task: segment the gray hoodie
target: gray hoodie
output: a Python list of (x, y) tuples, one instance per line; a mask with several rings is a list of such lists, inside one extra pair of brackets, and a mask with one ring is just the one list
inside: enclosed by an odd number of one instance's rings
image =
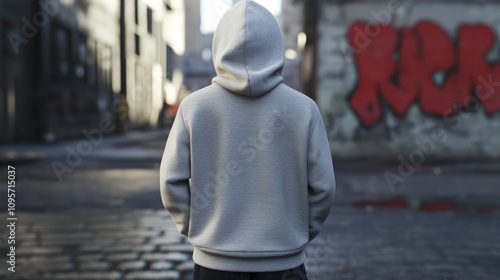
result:
[(284, 42), (279, 26), (272, 14), (253, 1), (241, 1), (230, 9), (222, 18), (214, 36), (213, 57), (217, 75), (211, 85), (193, 93), (182, 101), (167, 141), (160, 169), (161, 199), (181, 234), (185, 235), (194, 246), (193, 259), (199, 265), (216, 270), (258, 272), (286, 270), (299, 266), (305, 261), (304, 248), (318, 233), (331, 208), (335, 191), (335, 181), (330, 149), (323, 122), (315, 101), (283, 84), (281, 73), (284, 62)]

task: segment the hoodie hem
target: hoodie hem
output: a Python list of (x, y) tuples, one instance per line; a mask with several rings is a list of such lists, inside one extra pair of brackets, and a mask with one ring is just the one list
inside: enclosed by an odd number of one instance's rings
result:
[(261, 258), (224, 256), (203, 251), (195, 247), (193, 253), (193, 261), (200, 266), (215, 270), (239, 272), (269, 272), (286, 270), (294, 268), (304, 264), (306, 258), (304, 250), (298, 252), (290, 255), (274, 257), (259, 257)]

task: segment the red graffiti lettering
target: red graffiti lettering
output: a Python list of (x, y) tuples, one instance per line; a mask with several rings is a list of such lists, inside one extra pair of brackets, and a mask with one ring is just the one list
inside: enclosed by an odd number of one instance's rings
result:
[[(493, 47), (495, 42), (495, 33), (487, 26), (483, 24), (465, 25), (459, 29), (458, 38), (459, 55), (458, 60), (459, 77), (457, 80), (457, 90), (456, 95), (458, 99), (456, 102), (464, 105), (468, 102), (471, 88), (476, 90), (476, 95), (481, 101), (486, 113), (490, 115), (500, 110), (500, 65), (491, 65), (486, 61), (486, 57)], [(492, 80), (488, 81), (489, 77)]]
[(422, 66), (420, 77), (421, 90), (419, 95), (420, 105), (423, 111), (432, 114), (438, 115), (444, 113), (447, 109), (452, 108), (454, 101), (453, 95), (455, 83), (450, 79), (445, 79), (442, 85), (437, 85), (434, 79), (434, 75), (439, 72), (449, 73), (454, 65), (455, 61), (455, 50), (452, 42), (449, 38), (445, 31), (436, 25), (430, 22), (422, 22), (416, 25), (416, 31), (420, 39), (422, 58), (421, 56)]
[(355, 48), (355, 56), (358, 75), (358, 83), (349, 100), (352, 107), (358, 115), (363, 125), (370, 127), (382, 119), (383, 114), (380, 101), (384, 100), (397, 116), (404, 116), (413, 102), (418, 102), (423, 112), (440, 117), (453, 111), (455, 106), (467, 105), (471, 97), (476, 96), (481, 101), (486, 113), (490, 115), (500, 110), (500, 65), (491, 65), (486, 61), (486, 57), (493, 47), (495, 39), (495, 33), (485, 24), (464, 25), (459, 28), (456, 47), (444, 29), (429, 21), (420, 21), (414, 29), (404, 28), (398, 31), (390, 25), (371, 25), (365, 22), (354, 23), (349, 30), (348, 39)]
[[(391, 56), (395, 50), (397, 41), (395, 29), (390, 26), (382, 26), (377, 36), (371, 39), (367, 38), (365, 44), (363, 44), (364, 48), (357, 56), (358, 76), (359, 81), (356, 91), (351, 97), (350, 102), (355, 111), (357, 112), (365, 125), (369, 125), (380, 119), (382, 114), (379, 106), (378, 95), (380, 89), (380, 85), (384, 80), (388, 79), (395, 68), (395, 64)], [(362, 31), (367, 25), (364, 23), (353, 24), (348, 35), (350, 42), (357, 46), (361, 47), (358, 39)], [(377, 71), (374, 71), (375, 64)]]
[[(411, 29), (405, 28), (401, 30), (401, 46), (399, 56), (400, 55), (398, 68), (392, 68), (390, 73), (394, 78), (389, 76), (381, 83), (380, 88), (382, 95), (393, 109), (397, 115), (404, 115), (410, 106), (415, 100), (417, 96), (418, 69), (420, 68), (418, 58), (416, 54), (418, 50), (418, 43), (416, 37)], [(392, 79), (395, 82), (391, 82)]]

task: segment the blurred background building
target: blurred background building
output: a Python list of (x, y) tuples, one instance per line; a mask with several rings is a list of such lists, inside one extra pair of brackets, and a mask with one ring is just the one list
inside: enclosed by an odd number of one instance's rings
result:
[[(37, 8), (31, 1), (24, 3), (20, 1), (1, 1), (0, 4), (0, 143), (11, 142), (20, 139), (28, 139), (36, 134), (38, 124), (33, 112), (35, 105), (33, 89), (36, 85), (35, 70), (35, 47), (33, 43), (25, 45), (23, 49), (25, 55), (17, 55), (20, 49), (14, 49), (10, 43), (8, 35), (21, 29), (17, 26), (23, 24), (19, 19), (25, 15), (31, 15), (35, 13)], [(18, 100), (29, 100), (33, 100), (22, 105)], [(21, 37), (18, 41), (22, 44), (28, 40)], [(33, 30), (27, 35), (35, 37), (31, 33), (36, 32)], [(21, 125), (26, 128), (20, 129)], [(38, 38), (31, 38), (34, 40), (38, 40)], [(32, 130), (31, 134), (27, 130)]]
[[(286, 61), (283, 75), (287, 84), (315, 99), (324, 117), (334, 156), (338, 159), (372, 159), (398, 161), (399, 154), (445, 160), (462, 159), (500, 159), (500, 98), (497, 92), (500, 79), (499, 53), (500, 5), (499, 1), (423, 0), (283, 0), (279, 1), (258, 1), (273, 13), (282, 27), (286, 48)], [(48, 141), (81, 135), (82, 129), (99, 128), (99, 122), (106, 118), (113, 120), (120, 132), (130, 129), (164, 126), (174, 115), (181, 99), (190, 93), (210, 84), (215, 74), (211, 55), (212, 39), (218, 20), (236, 0), (40, 0), (1, 0), (0, 8), (0, 143), (14, 143), (20, 141)]]
[(0, 0), (1, 59), (0, 64), (0, 118), (0, 143), (23, 141), (44, 141), (51, 142), (59, 138), (81, 136), (82, 129), (98, 128), (102, 119), (111, 119), (120, 129), (155, 126), (161, 121), (167, 102), (175, 103), (182, 84), (182, 72), (176, 74), (176, 69), (181, 69), (179, 57), (184, 51), (184, 1), (144, 0), (51, 0), (32, 1), (27, 0)]

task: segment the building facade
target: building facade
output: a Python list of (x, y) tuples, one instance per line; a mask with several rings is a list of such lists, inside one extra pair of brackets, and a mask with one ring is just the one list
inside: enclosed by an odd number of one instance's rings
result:
[(123, 4), (122, 31), (122, 62), (124, 66), (122, 77), (122, 87), (125, 93), (128, 106), (128, 127), (141, 127), (156, 126), (163, 116), (167, 100), (167, 95), (177, 94), (181, 84), (174, 80), (174, 71), (178, 66), (179, 55), (184, 53), (184, 44), (180, 43), (184, 41), (184, 27), (183, 18), (184, 8), (183, 1), (145, 0), (121, 0)]
[(175, 21), (183, 12), (182, 1), (146, 0), (6, 0), (0, 2), (0, 118), (0, 143), (9, 143), (19, 141), (44, 141), (51, 142), (61, 138), (82, 136), (82, 130), (98, 128), (103, 120), (108, 120), (114, 124), (117, 132), (128, 127), (140, 127), (155, 126), (161, 121), (165, 111), (167, 92), (178, 90), (172, 84), (172, 78), (175, 67), (174, 59), (183, 48), (174, 42), (170, 47), (167, 41), (175, 41), (166, 30), (183, 27), (183, 22)]
[[(211, 84), (211, 81), (215, 75), (215, 71), (212, 60), (212, 45), (213, 33), (203, 34), (200, 32), (202, 12), (201, 0), (187, 0), (186, 2), (186, 50), (183, 62), (183, 69), (186, 88), (189, 92), (193, 92)], [(211, 12), (220, 16), (222, 13), (217, 11), (218, 5), (226, 5), (231, 6), (225, 1), (214, 1), (210, 3), (209, 8), (211, 8), (204, 12)]]
[(34, 1), (25, 0), (15, 1), (1, 1), (2, 20), (4, 23), (7, 15), (10, 29), (0, 40), (4, 40), (4, 53), (11, 54), (3, 57), (7, 64), (0, 63), (3, 67), (0, 84), (4, 88), (0, 91), (3, 101), (7, 95), (7, 100), (0, 109), (3, 125), (7, 124), (6, 129), (2, 129), (2, 142), (35, 141), (43, 141), (52, 142), (59, 138), (80, 136), (83, 129), (97, 128), (101, 119), (108, 118), (115, 121), (112, 105), (119, 90), (119, 37), (109, 34), (119, 34), (119, 1), (48, 0)]
[(23, 1), (7, 0), (5, 1), (0, 1), (0, 143), (12, 142), (20, 138), (31, 137), (39, 124), (36, 117), (35, 100), (37, 97), (35, 89), (37, 87), (36, 72), (35, 67), (38, 63), (35, 58), (34, 54), (38, 41), (36, 37), (38, 29), (31, 28), (30, 22), (38, 8), (32, 1)]

